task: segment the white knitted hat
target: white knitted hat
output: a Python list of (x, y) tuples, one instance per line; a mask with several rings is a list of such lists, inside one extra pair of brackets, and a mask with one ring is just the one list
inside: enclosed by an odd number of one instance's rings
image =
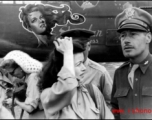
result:
[(19, 50), (14, 50), (10, 52), (3, 58), (5, 62), (5, 60), (13, 59), (16, 63), (17, 64), (21, 67), (23, 71), (27, 73), (40, 72), (42, 70), (43, 64), (39, 61), (33, 58), (26, 53)]

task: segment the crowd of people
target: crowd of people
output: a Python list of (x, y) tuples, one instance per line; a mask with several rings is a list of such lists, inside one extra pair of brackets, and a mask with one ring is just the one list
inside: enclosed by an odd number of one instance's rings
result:
[[(130, 59), (122, 65), (115, 71), (114, 78), (113, 81), (105, 67), (88, 58), (88, 55), (91, 48), (91, 37), (95, 34), (92, 31), (84, 29), (74, 29), (66, 31), (58, 35), (53, 35), (51, 32), (56, 23), (60, 25), (66, 24), (68, 20), (72, 23), (83, 23), (85, 19), (81, 14), (78, 20), (72, 20), (71, 15), (65, 5), (62, 9), (58, 8), (59, 11), (65, 10), (65, 12), (58, 14), (51, 8), (42, 4), (36, 5), (30, 4), (21, 8), (19, 18), (22, 23), (24, 28), (33, 33), (37, 36), (40, 45), (42, 44), (49, 45), (49, 42), (53, 42), (53, 46), (49, 46), (54, 48), (50, 53), (47, 60), (42, 62), (33, 58), (27, 53), (20, 50), (15, 50), (11, 51), (3, 57), (0, 63), (0, 107), (0, 118), (15, 119), (14, 107), (19, 106), (23, 111), (20, 118), (21, 119), (25, 110), (28, 114), (27, 119), (135, 119), (139, 118), (147, 119), (152, 118), (152, 114), (139, 112), (139, 109), (152, 109), (152, 83), (151, 78), (152, 64), (151, 66), (152, 57), (148, 48), (152, 38), (152, 15), (149, 13), (139, 8), (130, 6), (117, 15), (115, 19), (115, 25), (119, 34), (119, 38), (121, 42), (122, 50), (125, 57)], [(8, 113), (10, 115), (4, 115), (4, 113)]]

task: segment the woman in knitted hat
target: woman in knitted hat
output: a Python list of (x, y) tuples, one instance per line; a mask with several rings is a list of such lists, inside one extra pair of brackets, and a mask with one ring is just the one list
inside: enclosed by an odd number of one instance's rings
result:
[[(18, 80), (24, 80), (27, 85), (26, 92), (25, 100), (23, 101), (21, 101), (17, 98), (16, 97), (14, 101), (16, 105), (20, 106), (20, 108), (24, 110), (29, 114), (28, 118), (31, 119), (41, 119), (45, 118), (41, 103), (40, 102), (40, 92), (37, 86), (37, 84), (39, 80), (38, 74), (39, 74), (42, 68), (42, 63), (31, 57), (27, 54), (23, 52), (18, 50), (15, 50), (10, 52), (3, 58), (4, 60), (4, 62), (1, 63), (1, 67), (2, 67), (8, 70), (8, 77), (11, 81), (15, 83)], [(13, 65), (12, 69), (8, 69), (8, 68), (5, 61), (7, 61), (9, 60), (13, 60), (15, 64), (16, 65)], [(12, 99), (7, 99), (4, 101), (8, 104), (10, 104), (12, 103)]]
[(44, 47), (52, 45), (53, 48), (53, 44), (54, 36), (52, 32), (54, 27), (55, 29), (56, 25), (62, 26), (65, 25), (69, 22), (72, 24), (81, 24), (85, 22), (85, 17), (77, 13), (73, 14), (72, 13), (69, 6), (65, 4), (61, 4), (61, 6), (54, 6), (47, 4), (28, 4), (25, 6), (20, 7), (19, 12), (20, 10), (19, 17), (21, 23), (22, 21), (22, 24), (23, 28), (30, 32), (31, 32), (37, 37), (39, 46), (37, 47)]
[(112, 114), (106, 104), (103, 96), (99, 90), (94, 84), (93, 86), (93, 90), (95, 95), (96, 103), (93, 99), (88, 92), (88, 91), (81, 81), (84, 75), (84, 73), (86, 69), (83, 63), (84, 63), (84, 58), (83, 51), (85, 50), (83, 46), (79, 43), (75, 41), (74, 40), (72, 44), (72, 38), (64, 37), (66, 38), (62, 39), (58, 38), (54, 43), (56, 47), (56, 49), (52, 52), (48, 61), (44, 66), (41, 75), (41, 80), (39, 84), (40, 87), (42, 91), (41, 96), (41, 100), (44, 111), (47, 119), (97, 119), (114, 118)]

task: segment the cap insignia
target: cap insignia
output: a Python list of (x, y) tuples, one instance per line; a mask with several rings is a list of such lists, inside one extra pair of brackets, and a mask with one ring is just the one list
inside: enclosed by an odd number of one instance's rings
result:
[(134, 10), (131, 6), (129, 9), (128, 7), (125, 11), (126, 15), (125, 15), (127, 19), (132, 19), (134, 16), (135, 11)]

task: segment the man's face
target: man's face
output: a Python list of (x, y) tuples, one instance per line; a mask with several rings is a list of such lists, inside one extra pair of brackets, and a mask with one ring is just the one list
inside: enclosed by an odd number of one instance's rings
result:
[(138, 56), (142, 54), (142, 52), (143, 54), (146, 49), (147, 51), (148, 45), (147, 40), (150, 39), (146, 36), (151, 33), (148, 33), (139, 31), (131, 30), (124, 30), (126, 31), (122, 31), (120, 34), (120, 37), (122, 49), (124, 56), (128, 58), (133, 58)]
[(86, 67), (84, 65), (84, 56), (83, 52), (81, 53), (74, 54), (74, 63), (76, 76), (82, 78), (84, 77), (84, 73), (86, 69)]
[(29, 30), (30, 29), (31, 30), (35, 33), (39, 35), (39, 34), (43, 33), (46, 29), (46, 22), (41, 12), (39, 11), (35, 11), (30, 13), (29, 12), (28, 18), (30, 26)]

